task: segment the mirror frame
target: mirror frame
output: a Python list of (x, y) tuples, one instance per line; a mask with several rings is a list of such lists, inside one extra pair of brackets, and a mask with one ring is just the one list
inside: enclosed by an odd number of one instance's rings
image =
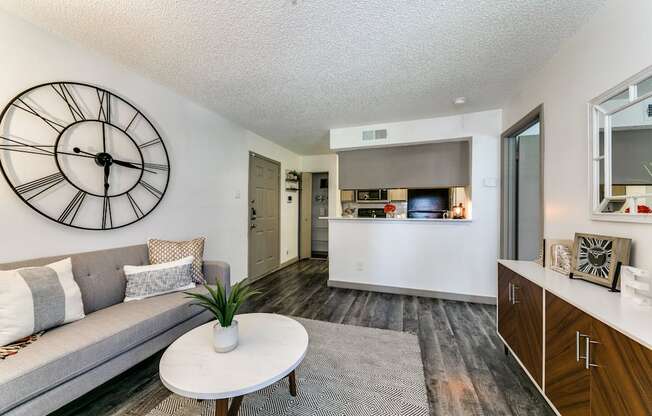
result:
[[(606, 129), (610, 124), (612, 115), (652, 97), (652, 92), (638, 96), (636, 87), (638, 83), (652, 76), (652, 65), (593, 99), (588, 104), (589, 175), (589, 203), (591, 219), (601, 221), (608, 221), (642, 223), (652, 223), (652, 214), (638, 214), (636, 207), (636, 197), (613, 197), (611, 193), (612, 188), (611, 177), (611, 129)], [(603, 103), (624, 92), (629, 91), (629, 99), (628, 103), (615, 109), (608, 111), (599, 106)], [(624, 201), (626, 205), (630, 207), (630, 213), (609, 213), (601, 212), (602, 207), (610, 201)], [(605, 115), (604, 153), (603, 158), (599, 153), (599, 113)], [(604, 200), (600, 200), (600, 162), (604, 158), (605, 196)]]

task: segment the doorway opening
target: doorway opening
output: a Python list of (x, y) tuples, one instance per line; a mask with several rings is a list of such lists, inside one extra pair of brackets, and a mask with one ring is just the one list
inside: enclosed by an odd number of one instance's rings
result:
[(248, 216), (249, 220), (248, 229), (248, 275), (249, 279), (256, 279), (266, 275), (278, 269), (280, 265), (280, 163), (251, 152), (249, 162)]
[(508, 259), (534, 261), (542, 255), (543, 229), (543, 167), (544, 147), (543, 124), (543, 107), (539, 106), (502, 135), (501, 152), (502, 163), (501, 244), (501, 258)]
[(328, 222), (327, 218), (329, 214), (328, 206), (329, 182), (328, 172), (304, 172), (301, 176), (302, 184), (301, 188), (300, 225), (300, 258), (313, 258), (324, 259), (328, 258)]

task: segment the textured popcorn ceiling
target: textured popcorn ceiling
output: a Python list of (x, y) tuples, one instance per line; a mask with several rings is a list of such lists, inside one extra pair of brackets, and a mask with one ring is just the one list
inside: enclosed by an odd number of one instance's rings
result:
[[(51, 31), (102, 52), (222, 114), (261, 135), (303, 154), (318, 153), (328, 149), (328, 128), (421, 118), (500, 107), (518, 82), (553, 55), (562, 40), (578, 29), (604, 0), (477, 0), (473, 1), (399, 0), (336, 1), (332, 0), (184, 0), (2, 0), (1, 7)], [(467, 104), (458, 108), (451, 103), (456, 96), (467, 96)]]

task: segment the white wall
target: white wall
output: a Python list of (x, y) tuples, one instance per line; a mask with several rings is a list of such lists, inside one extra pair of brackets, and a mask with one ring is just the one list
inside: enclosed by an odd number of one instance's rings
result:
[(544, 103), (545, 167), (545, 234), (546, 238), (571, 238), (575, 232), (585, 232), (627, 237), (634, 239), (633, 256), (633, 265), (652, 270), (652, 256), (648, 255), (652, 243), (652, 225), (592, 221), (590, 217), (589, 189), (588, 134), (587, 103), (595, 97), (652, 64), (652, 26), (649, 21), (652, 14), (652, 3), (648, 0), (609, 0), (574, 36), (563, 44), (560, 50), (545, 66), (516, 88), (518, 92), (504, 108), (503, 119), (503, 129), (509, 127), (540, 103)]
[[(429, 142), (471, 137), (471, 163), (472, 207), (468, 207), (473, 221), (465, 223), (373, 222), (335, 220), (330, 222), (330, 279), (347, 282), (373, 284), (490, 297), (496, 295), (496, 263), (499, 241), (499, 189), (496, 182), (499, 175), (499, 139), (501, 128), (501, 110), (455, 116), (343, 129), (331, 130), (331, 145), (340, 149), (361, 148), (360, 138), (362, 129), (388, 128), (390, 145)], [(362, 271), (358, 265), (363, 262)]]
[[(2, 60), (2, 76), (0, 80), (0, 104), (5, 105), (18, 93), (39, 83), (61, 80), (86, 82), (104, 87), (132, 102), (143, 111), (161, 133), (170, 154), (172, 174), (167, 194), (158, 208), (142, 221), (124, 229), (103, 232), (78, 230), (59, 225), (35, 213), (14, 195), (5, 180), (0, 180), (0, 262), (143, 243), (149, 238), (184, 239), (202, 235), (207, 237), (206, 258), (227, 260), (231, 264), (234, 281), (247, 275), (247, 208), (248, 154), (250, 150), (281, 162), (283, 175), (286, 169), (299, 169), (299, 156), (248, 131), (224, 118), (104, 57), (38, 29), (10, 15), (0, 11), (0, 56)], [(296, 229), (297, 223), (297, 201), (290, 204), (283, 202), (281, 213), (281, 262), (297, 256)]]

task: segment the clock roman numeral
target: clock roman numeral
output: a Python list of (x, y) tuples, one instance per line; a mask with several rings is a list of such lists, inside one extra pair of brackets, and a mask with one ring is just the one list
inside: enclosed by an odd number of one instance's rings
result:
[[(32, 154), (48, 156), (54, 156), (54, 153), (50, 150), (46, 150), (55, 147), (54, 145), (33, 145), (12, 139), (6, 137), (0, 136), (0, 150)], [(1, 140), (5, 140), (11, 143), (2, 143)]]
[(34, 116), (39, 118), (58, 133), (61, 133), (66, 127), (42, 115), (19, 97), (16, 101), (20, 103), (20, 106), (15, 102), (12, 103), (13, 106), (26, 112)]
[(104, 122), (111, 123), (111, 94), (107, 91), (101, 91), (96, 89), (96, 93), (98, 98), (99, 104), (99, 111), (97, 119)]
[(125, 128), (124, 131), (127, 132), (130, 128), (137, 117), (140, 113), (139, 111), (136, 111), (134, 115), (131, 119), (130, 121)]
[(143, 180), (142, 180), (138, 183), (155, 197), (158, 199), (161, 199), (163, 194), (162, 192), (147, 182)]
[(72, 225), (79, 211), (82, 206), (87, 193), (80, 190), (75, 195), (69, 203), (58, 219), (59, 222), (66, 223)]
[(144, 213), (133, 197), (132, 197), (130, 193), (127, 193), (126, 195), (131, 206), (137, 219), (143, 218), (144, 214)]
[(143, 143), (139, 145), (139, 148), (143, 149), (144, 148), (161, 143), (161, 139), (160, 138), (156, 138), (144, 143)]
[(34, 180), (18, 186), (15, 189), (21, 196), (29, 194), (35, 191), (39, 191), (31, 196), (26, 200), (30, 200), (55, 186), (64, 181), (64, 177), (62, 173), (58, 172), (53, 174)]
[(79, 105), (72, 94), (68, 88), (65, 84), (60, 83), (58, 84), (53, 84), (51, 85), (54, 90), (59, 96), (67, 105), (72, 116), (74, 121), (78, 121), (86, 119)]
[(111, 209), (111, 201), (110, 197), (106, 196), (104, 197), (103, 198), (103, 204), (102, 225), (101, 229), (112, 228), (113, 226), (112, 216)]

